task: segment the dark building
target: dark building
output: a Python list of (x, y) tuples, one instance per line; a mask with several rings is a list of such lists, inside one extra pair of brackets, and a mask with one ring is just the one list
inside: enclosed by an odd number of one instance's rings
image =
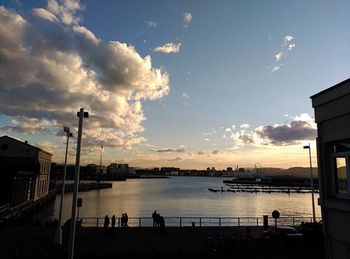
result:
[(1, 173), (0, 190), (0, 207), (12, 208), (28, 202), (38, 200), (48, 194), (49, 188), (51, 161), (52, 154), (49, 153), (37, 147), (8, 136), (2, 136), (0, 139), (0, 169)]
[(350, 148), (350, 79), (346, 80), (311, 97), (312, 101), (312, 105), (315, 110), (315, 120), (317, 124), (318, 135), (317, 142), (318, 168), (320, 193), (319, 204), (321, 208), (326, 248), (327, 258), (338, 259), (349, 258), (350, 250)]

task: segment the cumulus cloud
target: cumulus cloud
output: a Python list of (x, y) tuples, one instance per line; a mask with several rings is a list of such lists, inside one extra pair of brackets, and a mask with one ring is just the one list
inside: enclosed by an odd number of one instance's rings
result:
[(248, 127), (244, 127), (239, 130), (236, 130), (232, 132), (225, 132), (223, 137), (232, 141), (236, 148), (244, 146), (248, 144), (254, 146), (277, 145), (292, 145), (299, 144), (306, 140), (314, 140), (317, 134), (317, 128), (313, 118), (307, 113), (304, 113), (299, 116), (291, 117), (288, 115), (291, 120), (290, 123), (259, 126), (254, 129), (249, 130)]
[(181, 43), (167, 43), (161, 46), (156, 47), (154, 50), (155, 52), (168, 53), (178, 53), (180, 51)]
[(84, 9), (84, 8), (83, 4), (82, 6), (79, 0), (68, 0), (60, 1), (52, 0), (48, 0), (47, 5), (47, 11), (51, 13), (56, 16), (58, 16), (63, 23), (67, 25), (74, 25), (78, 24), (81, 19), (80, 17), (75, 14), (80, 10)]
[(283, 145), (294, 144), (298, 141), (309, 140), (315, 140), (317, 133), (317, 129), (313, 128), (311, 124), (306, 121), (300, 121), (295, 120), (289, 124), (275, 125), (269, 125), (260, 127), (256, 129), (257, 134), (262, 138), (266, 140), (275, 145)]
[(247, 123), (245, 123), (241, 125), (240, 126), (241, 129), (246, 129), (250, 128), (250, 125)]
[(58, 18), (53, 14), (45, 9), (41, 8), (34, 8), (32, 11), (32, 13), (36, 16), (41, 17), (39, 18), (45, 19), (51, 22), (58, 22)]
[(54, 150), (57, 149), (57, 145), (52, 142), (48, 141), (42, 141), (38, 143), (37, 142), (38, 147), (45, 151), (49, 152), (53, 154), (54, 154)]
[(198, 155), (204, 155), (205, 153), (204, 152), (200, 150), (200, 151), (197, 152)]
[(148, 21), (147, 24), (148, 28), (156, 28), (157, 27), (157, 23), (153, 21)]
[(213, 153), (212, 154), (216, 155), (217, 154), (219, 153), (219, 150), (215, 150), (211, 152)]
[(211, 140), (209, 138), (205, 138), (202, 140), (209, 142)]
[(185, 23), (184, 28), (187, 28), (189, 24), (192, 20), (192, 14), (188, 12), (187, 12), (183, 14), (183, 18), (184, 22)]
[(0, 125), (0, 130), (11, 133), (13, 131), (21, 133), (24, 133), (32, 135), (41, 134), (39, 135), (47, 134), (51, 133), (48, 127), (53, 124), (55, 124), (55, 122), (51, 122), (47, 120), (44, 119), (30, 118), (23, 116), (17, 116), (12, 118), (11, 123), (10, 125)]
[[(66, 0), (62, 2), (49, 0), (46, 9), (33, 9), (36, 19), (29, 21), (26, 17), (4, 7), (0, 7), (0, 112), (12, 118), (12, 123), (6, 128), (22, 132), (31, 133), (43, 131), (41, 127), (52, 128), (66, 126), (75, 127), (77, 123), (76, 113), (80, 106), (90, 112), (90, 118), (84, 121), (84, 145), (101, 145), (115, 147), (129, 147), (145, 140), (139, 133), (143, 131), (142, 122), (145, 118), (142, 107), (141, 100), (157, 100), (168, 94), (169, 88), (169, 80), (168, 73), (162, 68), (153, 68), (150, 55), (143, 57), (138, 54), (134, 47), (118, 41), (104, 42), (96, 37), (93, 32), (83, 26), (79, 25), (80, 18), (76, 16), (76, 12), (83, 9), (79, 1)], [(28, 123), (35, 120), (39, 123)]]

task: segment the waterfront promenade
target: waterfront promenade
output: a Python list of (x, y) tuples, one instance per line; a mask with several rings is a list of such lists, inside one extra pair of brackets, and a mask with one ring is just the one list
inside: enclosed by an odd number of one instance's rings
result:
[[(82, 227), (77, 229), (76, 258), (240, 258), (244, 259), (253, 258), (294, 258), (315, 258), (320, 259), (324, 258), (322, 238), (306, 238), (299, 240), (268, 239), (261, 236), (262, 227), (250, 227), (250, 231), (245, 227), (171, 227), (163, 229), (146, 227), (136, 228), (106, 228)], [(5, 227), (0, 230), (1, 258), (66, 258), (66, 243), (61, 247), (53, 246), (53, 240), (55, 228), (43, 227)], [(64, 230), (64, 241), (67, 241), (67, 231)]]

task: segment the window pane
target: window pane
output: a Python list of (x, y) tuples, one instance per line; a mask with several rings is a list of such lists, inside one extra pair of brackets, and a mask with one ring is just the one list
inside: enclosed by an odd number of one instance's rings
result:
[(346, 158), (344, 157), (337, 157), (336, 160), (336, 166), (337, 184), (337, 192), (340, 193), (348, 193), (347, 179), (346, 164)]

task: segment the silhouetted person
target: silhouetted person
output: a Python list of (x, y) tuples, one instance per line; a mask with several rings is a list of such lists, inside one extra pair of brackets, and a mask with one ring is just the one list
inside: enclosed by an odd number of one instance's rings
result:
[(110, 223), (110, 220), (107, 214), (104, 219), (104, 227), (107, 228), (108, 227)]
[(125, 227), (128, 227), (128, 217), (127, 213), (123, 214), (125, 215), (124, 218), (125, 216), (125, 221), (124, 224), (125, 222)]
[(113, 215), (111, 219), (111, 227), (114, 228), (115, 227), (116, 219), (115, 215)]
[(124, 213), (123, 212), (121, 219), (121, 227), (126, 227), (126, 217)]
[(165, 228), (165, 220), (163, 216), (159, 216), (159, 223), (161, 231), (162, 232), (164, 232)]
[(156, 209), (152, 214), (153, 223), (153, 227), (155, 227), (157, 224), (156, 220), (157, 216), (157, 214)]

